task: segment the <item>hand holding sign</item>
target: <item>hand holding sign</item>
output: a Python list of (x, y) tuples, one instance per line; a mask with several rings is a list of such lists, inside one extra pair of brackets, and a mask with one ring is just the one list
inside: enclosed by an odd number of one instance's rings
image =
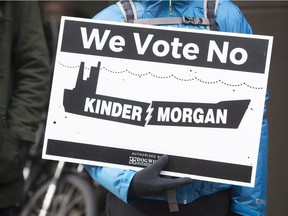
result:
[(132, 197), (155, 196), (159, 196), (163, 194), (167, 191), (169, 190), (178, 188), (186, 184), (191, 183), (192, 179), (188, 177), (178, 178), (170, 178), (160, 177), (159, 175), (161, 171), (168, 163), (168, 157), (169, 156), (165, 155), (158, 160), (153, 164), (152, 164), (145, 168), (140, 171), (136, 172), (135, 176), (134, 176), (130, 185), (129, 192), (129, 196)]

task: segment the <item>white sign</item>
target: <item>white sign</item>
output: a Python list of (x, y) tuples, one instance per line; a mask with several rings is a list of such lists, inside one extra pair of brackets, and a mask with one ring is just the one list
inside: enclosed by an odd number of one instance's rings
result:
[(43, 158), (96, 165), (138, 170), (154, 162), (163, 154), (169, 155), (169, 163), (163, 174), (175, 176), (187, 176), (197, 179), (248, 186), (254, 185), (262, 121), (272, 44), (272, 37), (163, 27), (149, 26), (64, 17), (61, 22), (59, 38), (43, 152)]

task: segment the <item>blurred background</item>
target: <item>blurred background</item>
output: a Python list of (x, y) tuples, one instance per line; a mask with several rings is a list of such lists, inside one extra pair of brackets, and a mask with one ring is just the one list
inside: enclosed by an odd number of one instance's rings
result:
[(288, 193), (288, 189), (287, 185), (288, 181), (288, 159), (287, 126), (288, 116), (287, 112), (288, 108), (288, 100), (286, 92), (288, 92), (288, 87), (287, 83), (288, 79), (288, 75), (287, 71), (288, 67), (287, 55), (288, 45), (287, 39), (288, 37), (288, 26), (285, 20), (288, 20), (288, 1), (236, 1), (235, 3), (240, 7), (253, 29), (254, 34), (269, 35), (274, 36), (273, 49), (269, 76), (268, 87), (270, 99), (267, 105), (267, 109), (269, 128), (269, 145), (268, 178), (268, 205), (267, 216), (287, 216)]
[[(269, 151), (268, 184), (268, 203), (267, 216), (287, 216), (288, 192), (288, 167), (288, 142), (287, 144), (288, 127), (286, 124), (288, 121), (288, 102), (287, 98), (288, 88), (288, 40), (288, 25), (286, 21), (288, 20), (288, 1), (234, 1), (240, 8), (249, 22), (253, 29), (254, 34), (267, 35), (274, 36), (274, 41), (268, 86), (269, 90), (270, 98), (267, 108), (269, 127)], [(40, 1), (43, 16), (43, 20), (46, 24), (45, 29), (47, 35), (49, 47), (51, 51), (51, 62), (53, 62), (57, 39), (58, 34), (59, 20), (62, 15), (90, 18), (101, 10), (115, 1)]]

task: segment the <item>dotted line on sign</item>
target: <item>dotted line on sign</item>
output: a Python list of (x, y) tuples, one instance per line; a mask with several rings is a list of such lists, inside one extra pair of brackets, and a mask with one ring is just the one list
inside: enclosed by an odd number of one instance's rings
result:
[(219, 80), (221, 83), (227, 86), (232, 87), (239, 87), (244, 85), (245, 86), (252, 89), (259, 90), (263, 89), (263, 87), (255, 87), (248, 84), (244, 82), (244, 83), (239, 84), (235, 85), (224, 82), (220, 80)]
[[(64, 65), (64, 64), (58, 61), (59, 64), (64, 67), (70, 69), (80, 68), (80, 66), (79, 65), (75, 66)], [(88, 67), (84, 67), (84, 69), (89, 70), (91, 69)]]
[(186, 82), (195, 80), (201, 83), (206, 84), (214, 84), (221, 83), (226, 86), (233, 87), (239, 87), (244, 85), (245, 86), (252, 89), (259, 90), (263, 89), (263, 87), (255, 87), (245, 83), (246, 82), (239, 84), (230, 84), (221, 80), (211, 81), (205, 81), (201, 79), (196, 76), (192, 78), (186, 79), (180, 78), (172, 74), (173, 75), (165, 76), (158, 76), (150, 72), (148, 72), (144, 74), (139, 74), (133, 73), (130, 71), (126, 69), (127, 70), (119, 71), (120, 72), (110, 70), (104, 67), (100, 68), (108, 72), (117, 74), (124, 73), (126, 72), (130, 74), (141, 78), (142, 77), (149, 75), (155, 78), (162, 79), (164, 79), (173, 78), (177, 80)]
[[(151, 76), (158, 79), (166, 79), (173, 78), (180, 81), (186, 82), (193, 81), (197, 81), (204, 84), (216, 84), (220, 83), (226, 86), (233, 87), (238, 87), (245, 86), (251, 89), (257, 90), (261, 90), (264, 88), (262, 87), (255, 87), (248, 84), (244, 82), (245, 83), (237, 84), (230, 84), (221, 80), (211, 81), (206, 81), (197, 77), (197, 76), (188, 79), (180, 78), (174, 75), (174, 74), (166, 76), (159, 76), (154, 74), (150, 72), (144, 73), (145, 74), (140, 74), (134, 73), (126, 69), (121, 71), (114, 71), (109, 69), (105, 67), (100, 68), (110, 73), (117, 74), (122, 74), (127, 73), (131, 75), (136, 76), (140, 78), (150, 75)], [(65, 65), (60, 62), (57, 62), (62, 66), (71, 69), (78, 68), (81, 66), (71, 66)], [(90, 70), (90, 68), (86, 67), (85, 68), (85, 69)], [(192, 70), (189, 71), (192, 72)]]

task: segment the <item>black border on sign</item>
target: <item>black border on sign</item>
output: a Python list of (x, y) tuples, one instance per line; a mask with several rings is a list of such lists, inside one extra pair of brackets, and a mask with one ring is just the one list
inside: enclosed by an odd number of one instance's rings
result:
[[(241, 165), (221, 162), (212, 161), (199, 159), (182, 157), (169, 155), (169, 162), (164, 171), (174, 172), (192, 175), (197, 175), (205, 177), (222, 179), (241, 182), (247, 183), (251, 183), (252, 166)], [(134, 166), (129, 163), (129, 158), (135, 150), (131, 150), (101, 146), (71, 142), (64, 141), (58, 140), (48, 139), (47, 144), (46, 154), (54, 156), (66, 157), (83, 160), (87, 160), (129, 166)], [(148, 152), (143, 153), (148, 154), (156, 155), (160, 157), (162, 155)]]

